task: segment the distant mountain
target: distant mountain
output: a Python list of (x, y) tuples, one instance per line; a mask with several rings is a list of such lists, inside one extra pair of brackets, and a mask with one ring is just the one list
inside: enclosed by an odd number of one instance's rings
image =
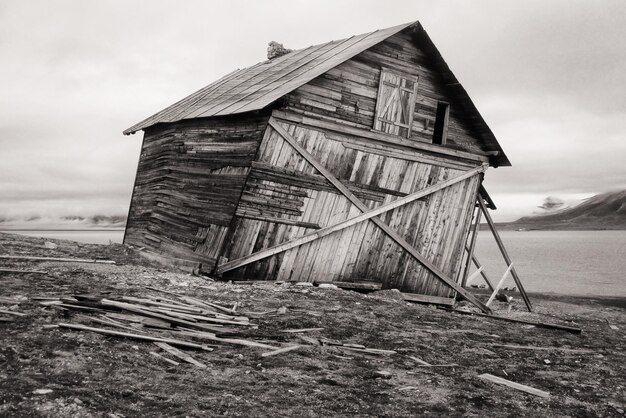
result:
[(626, 190), (611, 192), (597, 195), (587, 199), (576, 206), (535, 216), (523, 217), (514, 222), (502, 225), (505, 229), (552, 230), (626, 230)]
[(18, 217), (0, 216), (0, 229), (4, 230), (31, 229), (38, 229), (42, 230), (51, 229), (85, 229), (114, 228), (119, 229), (125, 227), (126, 220), (126, 216), (122, 215), (95, 215), (89, 216), (67, 215), (65, 216), (38, 216)]

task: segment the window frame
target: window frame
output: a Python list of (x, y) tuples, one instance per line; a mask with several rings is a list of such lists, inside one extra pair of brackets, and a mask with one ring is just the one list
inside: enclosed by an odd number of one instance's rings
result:
[[(380, 72), (379, 84), (374, 117), (374, 122), (372, 130), (402, 136), (400, 133), (386, 132), (383, 128), (383, 123), (394, 127), (407, 130), (406, 138), (410, 138), (412, 133), (412, 127), (416, 103), (418, 83), (419, 77), (402, 73), (386, 67), (381, 67)], [(409, 104), (408, 115), (405, 116), (406, 123), (391, 120), (384, 117), (388, 109), (392, 104), (392, 100), (400, 101), (400, 106), (402, 92), (409, 93)], [(392, 87), (394, 90), (392, 94), (384, 104), (384, 86)], [(391, 75), (399, 78), (399, 84), (394, 84), (385, 78), (386, 75)], [(411, 89), (403, 86), (407, 81), (413, 83), (413, 88)], [(401, 105), (400, 109), (405, 109)]]

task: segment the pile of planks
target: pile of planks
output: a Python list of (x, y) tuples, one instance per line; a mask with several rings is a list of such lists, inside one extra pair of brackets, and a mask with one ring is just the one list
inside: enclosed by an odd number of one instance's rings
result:
[[(248, 338), (234, 338), (246, 333), (246, 330), (258, 327), (248, 317), (237, 312), (237, 303), (230, 307), (189, 296), (152, 288), (148, 289), (168, 294), (168, 298), (146, 294), (141, 297), (123, 296), (114, 297), (110, 296), (77, 294), (63, 297), (43, 297), (35, 298), (42, 306), (80, 313), (74, 316), (82, 323), (62, 323), (46, 326), (46, 328), (59, 328), (92, 332), (112, 336), (152, 342), (166, 352), (182, 360), (200, 367), (207, 367), (175, 347), (208, 351), (212, 351), (221, 344), (260, 348), (266, 350), (270, 353), (290, 347), (268, 344)], [(155, 352), (149, 353), (170, 363), (177, 363)], [(90, 326), (84, 323), (95, 323), (101, 327)]]

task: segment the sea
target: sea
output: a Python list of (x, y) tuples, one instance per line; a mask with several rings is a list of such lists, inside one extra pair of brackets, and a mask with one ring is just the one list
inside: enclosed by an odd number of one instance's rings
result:
[[(515, 268), (527, 292), (563, 294), (564, 295), (626, 297), (626, 231), (501, 231), (500, 235), (511, 258)], [(105, 244), (122, 242), (124, 229), (105, 229), (107, 230), (4, 231), (40, 237), (72, 240), (85, 243)], [(491, 280), (497, 283), (505, 272), (507, 267), (490, 231), (480, 231), (477, 239), (476, 255)], [(515, 283), (509, 274), (504, 284), (505, 287), (514, 287)], [(484, 284), (481, 278), (476, 278), (472, 283), (478, 285)]]

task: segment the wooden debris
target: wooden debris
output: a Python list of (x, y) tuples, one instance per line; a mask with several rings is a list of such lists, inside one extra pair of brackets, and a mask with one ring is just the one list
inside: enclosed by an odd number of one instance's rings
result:
[(397, 352), (393, 350), (376, 349), (370, 348), (363, 348), (353, 347), (345, 345), (340, 345), (342, 346), (335, 346), (338, 348), (350, 351), (355, 352), (366, 354), (379, 355), (390, 355), (397, 354)]
[(206, 365), (194, 359), (194, 358), (187, 354), (166, 343), (162, 342), (154, 342), (154, 344), (166, 351), (172, 355), (181, 359), (182, 360), (201, 368), (207, 368)]
[(35, 390), (31, 393), (38, 395), (43, 395), (48, 394), (53, 392), (53, 390), (51, 389), (38, 389), (36, 390)]
[(145, 305), (150, 305), (169, 308), (173, 310), (177, 310), (192, 313), (196, 313), (200, 314), (204, 312), (203, 309), (196, 307), (178, 304), (164, 303), (155, 301), (148, 299), (137, 298), (135, 297), (124, 296), (120, 298), (125, 301), (132, 302), (136, 302)]
[(304, 335), (299, 335), (298, 333), (297, 337), (303, 341), (309, 344), (313, 345), (317, 345), (317, 346), (321, 345), (321, 343), (318, 339)]
[(214, 334), (206, 332), (192, 331), (180, 331), (181, 334), (201, 339), (205, 339), (210, 341), (219, 342), (227, 344), (237, 345), (250, 347), (271, 349), (275, 350), (279, 348), (274, 346), (254, 341), (240, 339), (224, 338), (218, 337)]
[(0, 273), (13, 273), (30, 274), (28, 273), (35, 274), (48, 274), (48, 272), (47, 271), (33, 270), (26, 270), (12, 269), (0, 268)]
[(60, 300), (51, 300), (47, 301), (43, 301), (39, 302), (40, 305), (45, 306), (59, 305), (63, 305), (63, 301), (62, 303)]
[(106, 325), (117, 327), (123, 329), (129, 330), (135, 332), (142, 332), (142, 331), (129, 327), (124, 326), (124, 325), (105, 317), (101, 318), (97, 318), (85, 315), (77, 315), (77, 318), (85, 319), (94, 322), (101, 324)]
[(393, 378), (393, 374), (391, 372), (383, 370), (379, 370), (374, 372), (374, 375), (377, 377), (385, 379), (391, 379), (392, 376)]
[(156, 342), (163, 342), (174, 345), (191, 348), (199, 349), (207, 351), (212, 351), (213, 349), (207, 346), (180, 340), (168, 338), (162, 338), (136, 334), (115, 331), (106, 329), (90, 327), (88, 326), (76, 324), (58, 323), (59, 328), (64, 328), (78, 330), (89, 331), (107, 335), (130, 338), (147, 341)]
[(0, 259), (15, 259), (33, 261), (46, 261), (65, 262), (88, 263), (111, 264), (116, 264), (116, 262), (112, 260), (102, 259), (90, 259), (70, 258), (48, 257), (35, 257), (31, 256), (9, 255), (1, 255)]
[(544, 391), (521, 384), (514, 382), (489, 374), (484, 374), (477, 376), (479, 378), (490, 381), (497, 384), (503, 385), (528, 393), (545, 398), (549, 398), (550, 396), (549, 392)]
[(156, 357), (173, 365), (176, 366), (180, 365), (181, 364), (177, 362), (167, 358), (158, 353), (151, 351), (148, 353)]
[(171, 324), (169, 322), (162, 320), (154, 318), (145, 318), (141, 319), (141, 324), (148, 327), (158, 328), (162, 328), (167, 329), (171, 328)]
[(426, 366), (431, 366), (431, 364), (425, 361), (413, 356), (407, 356), (407, 357), (421, 365)]
[(526, 346), (510, 344), (490, 344), (491, 347), (498, 347), (512, 349), (528, 350), (549, 351), (556, 351), (572, 353), (577, 354), (594, 354), (595, 352), (594, 350), (586, 349), (577, 349), (558, 347), (552, 347), (530, 346)]
[(441, 305), (453, 306), (455, 304), (455, 300), (452, 298), (433, 296), (417, 294), (407, 293), (401, 292), (401, 296), (405, 301), (434, 304)]
[(554, 329), (561, 330), (574, 333), (581, 333), (582, 331), (580, 328), (556, 324), (525, 320), (510, 318), (494, 315), (475, 312), (471, 312), (460, 310), (451, 309), (448, 311), (452, 312), (467, 315), (473, 315), (495, 319), (502, 320), (510, 322), (526, 324), (535, 326), (541, 328)]
[(8, 297), (4, 297), (0, 296), (0, 303), (7, 304), (11, 304), (11, 305), (15, 304), (19, 304), (23, 302), (27, 301), (27, 298), (19, 299)]
[(263, 353), (261, 357), (268, 357), (276, 355), (295, 350), (302, 347), (301, 345), (295, 345), (291, 346), (285, 347), (272, 351)]
[(289, 329), (281, 330), (281, 332), (288, 333), (300, 333), (316, 331), (320, 331), (324, 329), (325, 328), (304, 328), (300, 329)]
[(366, 290), (380, 290), (382, 287), (382, 283), (372, 282), (347, 282), (335, 281), (331, 282), (315, 281), (314, 284), (319, 285), (319, 284), (328, 283), (332, 284), (338, 287), (343, 289)]
[(27, 316), (27, 314), (19, 312), (12, 311), (4, 309), (0, 309), (0, 313), (5, 314), (22, 317), (25, 316)]
[(206, 325), (193, 322), (185, 319), (181, 319), (172, 315), (171, 313), (167, 314), (154, 312), (146, 308), (131, 304), (106, 299), (102, 299), (101, 303), (106, 306), (111, 306), (116, 307), (150, 317), (166, 321), (178, 325), (190, 328), (196, 328), (206, 330), (214, 330), (214, 328)]

